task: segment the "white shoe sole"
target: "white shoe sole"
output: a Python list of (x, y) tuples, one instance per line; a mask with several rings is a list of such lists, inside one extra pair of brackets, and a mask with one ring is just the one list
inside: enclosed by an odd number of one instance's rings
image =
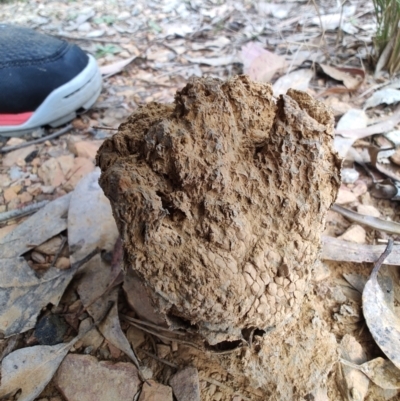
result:
[(73, 79), (50, 93), (44, 101), (26, 122), (20, 125), (6, 126), (0, 126), (0, 136), (6, 136), (6, 137), (23, 135), (45, 125), (49, 125), (52, 127), (56, 127), (74, 119), (77, 115), (77, 111), (82, 112), (89, 109), (93, 105), (100, 94), (102, 85), (102, 81), (101, 74), (96, 61), (93, 56), (89, 55), (89, 62), (85, 69)]

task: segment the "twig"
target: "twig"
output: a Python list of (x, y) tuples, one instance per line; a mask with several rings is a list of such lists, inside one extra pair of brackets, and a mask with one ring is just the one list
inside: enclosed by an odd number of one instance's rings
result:
[(97, 129), (106, 130), (118, 131), (118, 128), (105, 127), (97, 126), (92, 126), (91, 128)]
[(73, 36), (71, 35), (58, 33), (54, 33), (53, 36), (64, 38), (72, 40), (90, 41), (103, 43), (107, 43), (124, 44), (119, 40), (115, 40), (98, 38), (78, 37)]
[(78, 316), (79, 316), (86, 312), (88, 309), (90, 307), (97, 301), (104, 296), (112, 289), (120, 285), (121, 283), (122, 282), (117, 282), (117, 284), (115, 279), (114, 279), (101, 294), (96, 297), (90, 301), (88, 305), (86, 305), (83, 309), (79, 311)]
[(134, 326), (143, 331), (153, 335), (161, 339), (163, 339), (169, 341), (174, 341), (181, 344), (187, 345), (204, 352), (213, 354), (214, 355), (224, 355), (232, 353), (236, 351), (242, 347), (242, 345), (239, 346), (233, 349), (224, 351), (215, 351), (199, 346), (196, 344), (192, 342), (179, 339), (171, 337), (165, 336), (152, 330), (142, 327), (141, 324), (136, 323), (130, 320), (132, 318), (125, 317), (126, 320), (128, 320), (128, 323)]
[(77, 261), (72, 264), (72, 269), (77, 269), (86, 263), (90, 260), (97, 254), (100, 252), (100, 248), (96, 247), (96, 248), (83, 258), (82, 259)]
[[(386, 244), (390, 241), (387, 239), (377, 239), (377, 242), (382, 244)], [(396, 245), (400, 245), (400, 242), (398, 241), (393, 241), (393, 244)]]
[(141, 349), (141, 351), (152, 358), (156, 360), (173, 368), (178, 369), (179, 367), (179, 366), (170, 362), (165, 360), (165, 359), (159, 357), (143, 349)]
[(53, 260), (50, 266), (50, 268), (54, 267), (55, 264), (63, 249), (67, 241), (67, 237), (63, 237), (62, 241), (59, 247), (59, 248), (54, 256)]
[(325, 54), (326, 57), (327, 55), (327, 59), (330, 60), (330, 56), (328, 50), (328, 46), (325, 33), (325, 29), (323, 24), (321, 15), (319, 7), (316, 2), (317, 1), (313, 0), (312, 1), (317, 12), (320, 24), (322, 34), (322, 38), (325, 48), (323, 49)]
[(363, 215), (355, 212), (351, 210), (344, 208), (337, 204), (332, 204), (331, 210), (339, 213), (345, 217), (357, 223), (362, 224), (375, 229), (393, 234), (400, 234), (400, 223), (391, 222), (378, 218), (370, 216)]
[(393, 239), (389, 239), (388, 242), (387, 246), (385, 250), (378, 259), (375, 263), (373, 269), (371, 273), (371, 278), (375, 278), (376, 279), (378, 272), (385, 260), (392, 251), (393, 247)]
[(130, 324), (147, 333), (154, 335), (159, 338), (162, 339), (169, 341), (175, 341), (175, 342), (190, 346), (197, 349), (201, 351), (208, 351), (201, 347), (196, 344), (191, 342), (178, 339), (171, 337), (166, 336), (149, 329), (142, 327), (141, 325), (128, 320), (129, 324)]
[(6, 222), (10, 220), (23, 217), (30, 214), (34, 213), (45, 206), (45, 205), (49, 203), (48, 199), (44, 201), (42, 201), (30, 204), (22, 208), (0, 213), (0, 223), (2, 222)]
[(336, 41), (336, 47), (338, 47), (340, 39), (340, 32), (343, 32), (341, 28), (342, 28), (343, 14), (343, 7), (347, 0), (344, 0), (344, 1), (341, 5), (340, 17), (339, 24), (337, 32)]
[(170, 332), (174, 334), (184, 336), (185, 334), (186, 333), (182, 333), (171, 330), (167, 328), (161, 327), (151, 323), (137, 319), (133, 318), (123, 314), (121, 314), (122, 317), (129, 321), (130, 321), (134, 322), (140, 325), (143, 325), (148, 326), (157, 330), (160, 330)]
[(61, 129), (49, 135), (30, 141), (25, 142), (18, 145), (12, 146), (3, 147), (0, 149), (0, 153), (4, 153), (22, 148), (35, 144), (41, 143), (46, 141), (52, 139), (56, 138), (66, 133), (72, 129), (73, 128), (72, 124), (68, 124), (68, 125)]

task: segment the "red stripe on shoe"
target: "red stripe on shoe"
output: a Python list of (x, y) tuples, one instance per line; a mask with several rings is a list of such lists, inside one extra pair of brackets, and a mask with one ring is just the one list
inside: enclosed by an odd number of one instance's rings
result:
[(26, 113), (12, 114), (1, 114), (0, 112), (0, 126), (16, 125), (20, 125), (24, 123), (32, 116), (33, 112), (24, 112)]

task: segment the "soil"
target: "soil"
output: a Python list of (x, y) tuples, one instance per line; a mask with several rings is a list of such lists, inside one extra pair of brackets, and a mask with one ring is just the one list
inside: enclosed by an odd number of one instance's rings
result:
[(145, 287), (156, 311), (170, 328), (186, 328), (196, 343), (206, 345), (214, 357), (200, 357), (201, 353), (190, 350), (190, 360), (200, 371), (207, 366), (222, 369), (223, 382), (249, 393), (250, 399), (291, 400), (313, 396), (324, 387), (338, 357), (336, 340), (313, 305), (312, 277), (320, 248), (320, 235), (324, 227), (325, 215), (336, 197), (340, 182), (340, 159), (332, 149), (334, 117), (324, 105), (304, 92), (290, 90), (275, 100), (270, 85), (252, 82), (245, 76), (236, 76), (224, 82), (214, 78), (194, 78), (176, 95), (174, 104), (151, 103), (138, 109), (99, 150), (97, 161), (102, 171), (100, 183), (111, 203), (124, 245), (126, 270), (134, 270)]

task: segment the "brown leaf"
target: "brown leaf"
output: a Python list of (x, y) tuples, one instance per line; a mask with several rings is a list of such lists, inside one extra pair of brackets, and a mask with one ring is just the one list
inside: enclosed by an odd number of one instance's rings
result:
[(365, 71), (355, 68), (339, 67), (335, 67), (323, 64), (318, 64), (324, 73), (334, 79), (343, 83), (347, 89), (352, 91), (357, 89), (361, 85), (364, 80), (365, 76)]
[(398, 107), (394, 113), (390, 117), (385, 120), (380, 122), (361, 129), (357, 129), (335, 130), (335, 133), (344, 137), (350, 138), (359, 139), (383, 132), (387, 132), (393, 129), (397, 125), (400, 120), (400, 107)]
[(258, 43), (251, 42), (242, 47), (241, 55), (244, 65), (244, 72), (253, 80), (263, 82), (269, 82), (277, 71), (286, 67), (287, 63), (284, 57), (275, 54), (265, 49)]

